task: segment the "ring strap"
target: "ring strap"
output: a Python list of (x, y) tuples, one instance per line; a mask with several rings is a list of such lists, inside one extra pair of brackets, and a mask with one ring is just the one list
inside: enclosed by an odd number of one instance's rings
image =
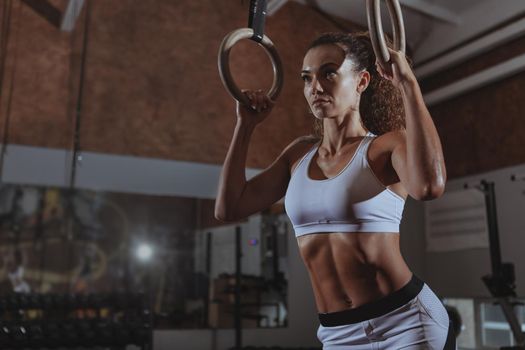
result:
[(249, 16), (248, 27), (253, 29), (254, 33), (251, 39), (261, 44), (264, 35), (265, 19), (267, 8), (267, 0), (250, 0), (250, 11)]

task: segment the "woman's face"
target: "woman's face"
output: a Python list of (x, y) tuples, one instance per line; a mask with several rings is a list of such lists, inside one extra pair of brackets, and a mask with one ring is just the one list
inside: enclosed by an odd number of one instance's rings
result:
[(352, 60), (346, 57), (345, 53), (342, 47), (337, 44), (325, 44), (313, 48), (308, 51), (304, 58), (302, 71), (301, 75), (304, 82), (304, 95), (314, 115), (319, 119), (342, 116), (358, 110), (359, 106), (360, 94), (367, 88), (370, 77), (368, 71), (356, 72), (354, 64)]

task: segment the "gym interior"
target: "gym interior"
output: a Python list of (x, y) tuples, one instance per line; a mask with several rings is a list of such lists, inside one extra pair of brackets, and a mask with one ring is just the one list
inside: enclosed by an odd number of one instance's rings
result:
[[(305, 100), (300, 72), (309, 43), (323, 32), (354, 32), (370, 30), (370, 6), (378, 5), (385, 34), (398, 39), (388, 5), (398, 1), (327, 0), (1, 0), (0, 13), (0, 339), (1, 349), (58, 349), (253, 350), (322, 349), (316, 334), (320, 322), (311, 283), (283, 199), (246, 218), (227, 222), (217, 218), (216, 205), (219, 179), (236, 124), (236, 100), (229, 83), (241, 89), (276, 90), (276, 81), (281, 79), (272, 114), (254, 130), (246, 158), (246, 179), (252, 179), (270, 166), (292, 140), (313, 133), (313, 117)], [(446, 190), (440, 197), (426, 202), (407, 197), (399, 229), (401, 253), (410, 269), (430, 286), (445, 306), (454, 328), (457, 349), (522, 349), (525, 344), (525, 6), (524, 0), (399, 0), (406, 39), (406, 52), (441, 141), (447, 172)], [(223, 39), (239, 28), (250, 28), (250, 36), (230, 44), (226, 57)], [(263, 35), (273, 44), (260, 43)], [(226, 81), (224, 67), (233, 81)]]

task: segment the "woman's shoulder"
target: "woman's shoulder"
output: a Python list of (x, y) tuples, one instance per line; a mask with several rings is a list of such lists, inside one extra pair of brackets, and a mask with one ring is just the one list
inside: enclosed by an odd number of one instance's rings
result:
[(302, 158), (312, 147), (314, 145), (322, 139), (318, 136), (312, 135), (304, 135), (296, 138), (290, 142), (283, 152), (286, 156), (289, 162), (289, 164), (293, 164), (298, 159)]
[(309, 134), (311, 135), (306, 135), (300, 136), (295, 139), (288, 145), (286, 149), (290, 152), (294, 152), (305, 153), (306, 150), (308, 150), (314, 145), (320, 141), (321, 141), (321, 138), (317, 136), (313, 135)]
[(321, 140), (321, 138), (312, 134), (308, 134), (310, 135), (303, 135), (298, 137), (292, 141), (289, 145), (289, 147), (291, 146), (300, 145), (304, 145), (306, 144), (311, 145), (316, 143)]
[(374, 144), (379, 147), (386, 151), (390, 150), (391, 151), (401, 143), (406, 143), (406, 129), (400, 129), (398, 130), (394, 130), (378, 135), (372, 135), (375, 139)]

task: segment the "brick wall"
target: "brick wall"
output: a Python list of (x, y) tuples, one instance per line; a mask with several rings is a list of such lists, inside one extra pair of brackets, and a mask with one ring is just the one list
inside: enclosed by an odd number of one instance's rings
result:
[[(430, 110), (442, 140), (448, 175), (449, 179), (493, 170), (525, 163), (524, 139), (525, 131), (525, 72), (522, 73), (509, 77), (435, 105)], [(486, 69), (524, 53), (525, 49), (525, 37), (521, 37), (491, 50), (485, 53), (421, 81), (423, 91), (430, 91)]]
[[(91, 1), (89, 5), (85, 75), (81, 103), (80, 148), (86, 151), (222, 164), (235, 124), (234, 102), (223, 87), (217, 69), (217, 52), (222, 39), (231, 30), (246, 26), (249, 1), (231, 0), (195, 0)], [(20, 0), (13, 0), (6, 71), (2, 99), (0, 125), (4, 128), (10, 78), (14, 74), (10, 114), (9, 143), (56, 148), (71, 148), (73, 140), (73, 122), (77, 101), (86, 5), (73, 33), (61, 32)], [(290, 1), (274, 16), (267, 19), (266, 32), (278, 49), (284, 64), (285, 85), (274, 112), (265, 123), (259, 126), (254, 134), (247, 163), (248, 167), (266, 167), (292, 139), (311, 131), (311, 116), (307, 114), (299, 75), (305, 48), (315, 35), (324, 31), (337, 30), (336, 25), (311, 9)], [(265, 52), (254, 43), (246, 41), (233, 48), (231, 66), (240, 87), (268, 89), (272, 81), (271, 66)], [(54, 1), (57, 8), (65, 8), (66, 1)]]

